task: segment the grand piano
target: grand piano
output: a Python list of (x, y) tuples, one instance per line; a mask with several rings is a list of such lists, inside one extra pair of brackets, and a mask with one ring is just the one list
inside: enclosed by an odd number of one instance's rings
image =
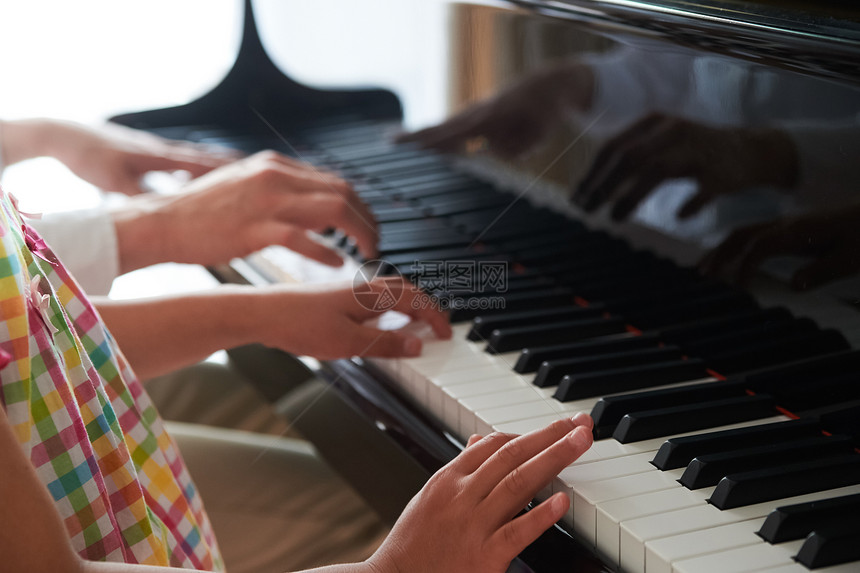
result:
[[(383, 461), (357, 469), (335, 459), (350, 442), (319, 446), (386, 517), (393, 518), (429, 474), (454, 456), (471, 433), (528, 431), (574, 411), (589, 410), (596, 420), (594, 448), (558, 476), (545, 493), (565, 490), (572, 502), (568, 516), (520, 556), (523, 565), (537, 572), (553, 571), (841, 573), (860, 570), (860, 287), (857, 281), (860, 162), (860, 14), (844, 2), (556, 0), (431, 3), (443, 16), (445, 35), (430, 46), (446, 52), (444, 72), (432, 88), (441, 114), (416, 114), (415, 94), (363, 88), (318, 89), (290, 79), (260, 28), (278, 29), (278, 5), (246, 1), (243, 37), (236, 62), (224, 80), (204, 96), (183, 106), (119, 115), (115, 122), (177, 138), (231, 146), (249, 153), (269, 147), (343, 174), (372, 208), (381, 232), (379, 261), (361, 261), (350, 238), (333, 229), (323, 237), (352, 257), (341, 277), (354, 280), (358, 294), (367, 275), (405, 275), (452, 310), (453, 341), (426, 340), (423, 357), (399, 360), (346, 359), (317, 365), (346, 409), (378, 432), (380, 441), (366, 447)], [(255, 283), (333, 278), (317, 265), (274, 246), (214, 271), (220, 278)], [(453, 114), (456, 122), (403, 143), (397, 135)], [(701, 275), (695, 264), (710, 251), (718, 274)]]

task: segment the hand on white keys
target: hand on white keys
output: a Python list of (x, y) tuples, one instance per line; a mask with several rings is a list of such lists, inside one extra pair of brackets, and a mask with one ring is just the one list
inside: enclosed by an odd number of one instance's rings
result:
[(434, 475), (410, 503), (386, 540), (370, 561), (374, 570), (383, 573), (406, 571), (413, 573), (471, 573), (477, 571), (485, 573), (504, 573), (518, 553), (565, 514), (569, 501), (563, 494), (554, 495), (527, 513), (518, 515), (529, 502), (555, 475), (589, 448), (592, 442), (592, 420), (586, 413), (560, 420), (540, 430), (521, 436), (497, 433), (484, 437), (472, 436), (465, 451)]

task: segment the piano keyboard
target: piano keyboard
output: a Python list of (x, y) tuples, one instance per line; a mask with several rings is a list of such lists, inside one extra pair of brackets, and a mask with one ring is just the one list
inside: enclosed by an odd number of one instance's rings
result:
[[(389, 142), (390, 127), (367, 122), (305, 131), (297, 155), (342, 173), (372, 208), (381, 230), (380, 257), (389, 269), (420, 280), (421, 261), (506, 262), (506, 292), (467, 294), (463, 300), (500, 297), (499, 309), (473, 304), (453, 310), (454, 336), (450, 342), (426, 337), (423, 354), (416, 358), (372, 361), (401, 391), (460, 439), (495, 431), (524, 433), (581, 410), (593, 413), (596, 442), (590, 451), (559, 475), (543, 495), (563, 490), (572, 501), (564, 526), (611, 565), (624, 572), (681, 573), (762, 571), (781, 573), (860, 571), (860, 355), (839, 332), (779, 306), (763, 307), (752, 296), (697, 275), (651, 253), (633, 250), (625, 241), (514, 197), (453, 167), (447, 158)], [(280, 265), (277, 249), (248, 260), (264, 275)], [(227, 142), (251, 152), (270, 143), (254, 139)], [(348, 237), (334, 237), (347, 252), (352, 248)], [(442, 287), (433, 294), (457, 297)]]

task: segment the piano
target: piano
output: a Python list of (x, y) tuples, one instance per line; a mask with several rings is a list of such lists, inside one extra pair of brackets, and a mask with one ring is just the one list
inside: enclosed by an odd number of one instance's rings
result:
[[(344, 275), (360, 289), (364, 273), (406, 275), (450, 308), (455, 334), (451, 341), (426, 340), (422, 357), (397, 360), (352, 359), (319, 364), (319, 371), (411, 467), (411, 482), (394, 484), (389, 471), (361, 469), (389, 498), (375, 501), (390, 518), (430, 473), (452, 458), (471, 433), (525, 432), (579, 410), (591, 411), (596, 423), (593, 448), (556, 478), (544, 492), (565, 491), (572, 501), (568, 516), (520, 556), (532, 571), (617, 571), (642, 573), (860, 571), (860, 285), (849, 273), (860, 255), (849, 252), (824, 286), (797, 293), (790, 281), (810, 258), (771, 257), (743, 288), (698, 274), (694, 263), (734, 230), (763, 221), (790, 221), (816, 212), (850, 212), (860, 190), (860, 16), (844, 2), (547, 0), (430, 3), (443, 17), (445, 36), (433, 45), (447, 52), (444, 85), (430, 85), (443, 113), (433, 119), (387, 89), (317, 89), (286, 76), (257, 25), (277, 26), (282, 4), (246, 1), (243, 37), (235, 64), (223, 81), (204, 96), (183, 106), (119, 115), (114, 122), (178, 138), (232, 146), (248, 153), (268, 147), (336, 171), (350, 180), (377, 217), (381, 233), (379, 262), (360, 261), (349, 238), (334, 230), (324, 237), (353, 258)], [(642, 140), (642, 121), (677, 126), (672, 117), (715, 134), (777, 129), (796, 138), (796, 171), (784, 174), (799, 190), (786, 192), (758, 182), (712, 201), (694, 217), (682, 219), (676, 213), (703, 186), (695, 169), (658, 173), (618, 222), (609, 207), (583, 210), (570, 196), (611, 148), (657, 153), (655, 131)], [(399, 132), (432, 121), (515, 92), (536, 78), (551, 79), (519, 101), (527, 119), (500, 134), (470, 132), (462, 154), (395, 141)], [(257, 283), (331, 278), (322, 268), (274, 246), (214, 272), (225, 279)], [(742, 170), (702, 138), (665, 148), (676, 161), (697, 149), (729, 176)], [(585, 107), (565, 92), (566, 69), (590, 69)], [(517, 157), (495, 152), (499, 143), (516, 148), (530, 138), (542, 140)], [(617, 157), (608, 173), (637, 170)], [(832, 233), (822, 250), (845, 235)], [(531, 137), (539, 121), (548, 133)]]

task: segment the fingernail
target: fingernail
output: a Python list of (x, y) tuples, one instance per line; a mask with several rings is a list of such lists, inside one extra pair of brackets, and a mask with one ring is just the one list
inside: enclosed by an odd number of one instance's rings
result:
[(558, 515), (562, 515), (566, 512), (568, 504), (568, 499), (563, 495), (556, 495), (551, 501), (551, 506), (553, 514)]
[(420, 355), (422, 346), (421, 340), (417, 338), (412, 337), (404, 339), (403, 348), (404, 355), (411, 357), (415, 357)]
[(590, 441), (587, 428), (583, 426), (579, 426), (567, 434), (567, 439), (576, 446), (585, 448), (589, 447)]
[(591, 418), (589, 414), (585, 412), (578, 412), (573, 416), (572, 416), (571, 420), (578, 425), (590, 424)]

